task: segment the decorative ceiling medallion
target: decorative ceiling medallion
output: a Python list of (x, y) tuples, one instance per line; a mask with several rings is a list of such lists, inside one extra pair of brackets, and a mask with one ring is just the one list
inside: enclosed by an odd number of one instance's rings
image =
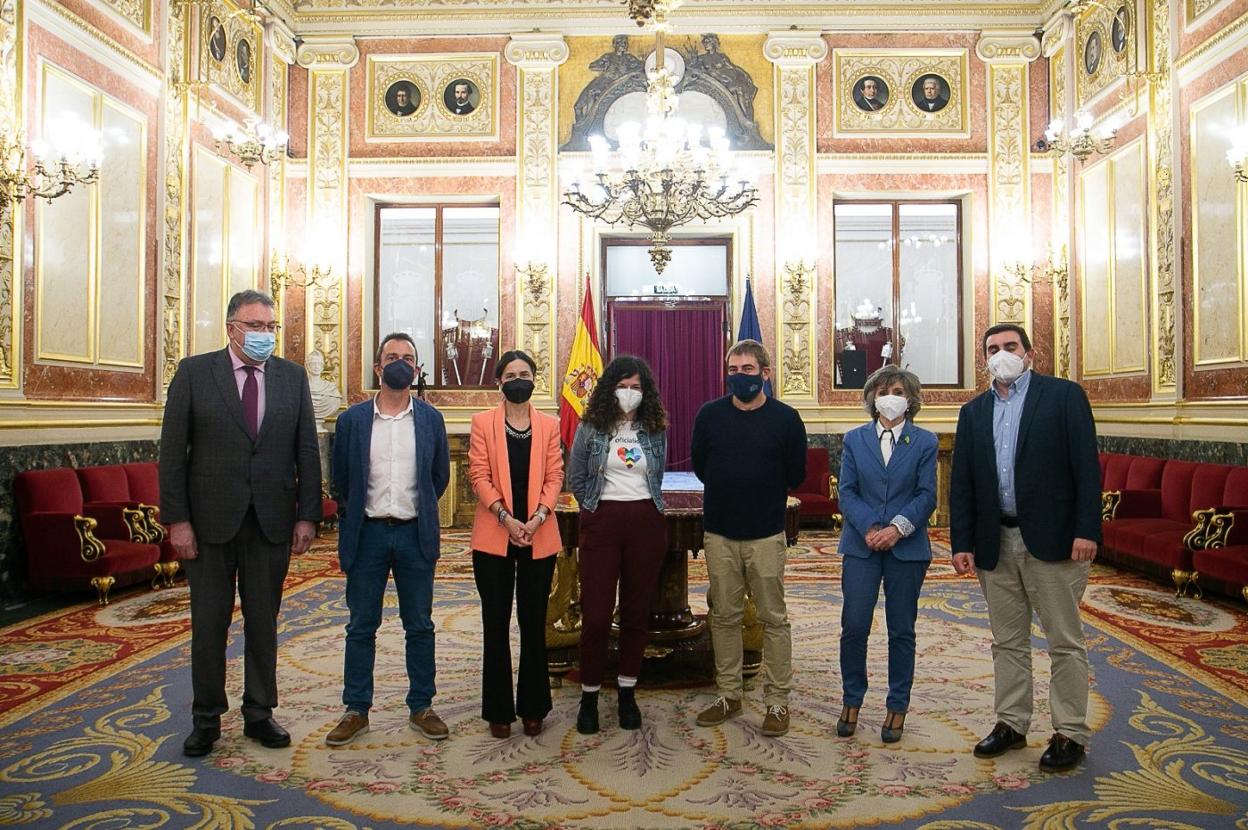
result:
[(832, 78), (836, 136), (877, 135), (883, 132), (915, 136), (934, 135), (969, 135), (969, 55), (966, 49), (835, 49), (833, 57)]
[(368, 110), (366, 139), (371, 141), (458, 140), (495, 140), (498, 136), (499, 57), (497, 53), (448, 53), (434, 55), (368, 56)]

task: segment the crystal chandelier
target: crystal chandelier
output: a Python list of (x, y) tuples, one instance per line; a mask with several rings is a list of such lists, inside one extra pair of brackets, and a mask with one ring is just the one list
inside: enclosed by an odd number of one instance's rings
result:
[(75, 186), (91, 184), (98, 181), (103, 152), (100, 134), (77, 118), (64, 116), (45, 131), (47, 137), (30, 143), (29, 153), (33, 160), (29, 173), (27, 169), (27, 147), (19, 134), (0, 129), (0, 217), (27, 197), (41, 198), (49, 202), (67, 193)]
[(233, 123), (228, 123), (213, 128), (218, 154), (223, 156), (233, 154), (248, 171), (257, 163), (268, 165), (280, 159), (285, 152), (289, 136), (285, 131), (277, 130), (262, 122), (251, 120), (244, 129)]
[(1082, 111), (1075, 114), (1073, 123), (1068, 130), (1064, 120), (1060, 118), (1051, 121), (1045, 133), (1045, 141), (1048, 147), (1061, 154), (1069, 154), (1082, 163), (1094, 153), (1105, 154), (1112, 148), (1119, 126), (1116, 119), (1110, 119), (1095, 133), (1092, 129), (1093, 119), (1091, 115)]
[(641, 226), (650, 231), (650, 257), (656, 272), (661, 274), (671, 259), (671, 229), (694, 221), (736, 216), (756, 203), (759, 197), (750, 172), (734, 162), (727, 138), (718, 127), (706, 131), (705, 142), (701, 126), (676, 117), (677, 101), (672, 73), (664, 66), (666, 14), (679, 3), (661, 0), (629, 0), (630, 15), (641, 25), (652, 21), (656, 36), (655, 68), (648, 73), (647, 102), (648, 117), (644, 126), (629, 121), (618, 128), (619, 145), (613, 152), (604, 136), (591, 136), (592, 168), (587, 175), (574, 167), (569, 170), (570, 183), (562, 202), (584, 216), (614, 225)]

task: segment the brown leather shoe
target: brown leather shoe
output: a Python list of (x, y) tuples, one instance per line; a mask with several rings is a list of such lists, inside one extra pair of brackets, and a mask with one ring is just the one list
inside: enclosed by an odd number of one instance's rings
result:
[(543, 718), (531, 719), (526, 718), (522, 719), (523, 727), (523, 731), (526, 736), (536, 736), (542, 733), (543, 727)]
[(427, 738), (433, 740), (445, 740), (449, 735), (449, 728), (430, 706), (418, 713), (412, 714), (409, 718), (409, 724), (412, 729), (418, 731)]
[(789, 731), (790, 723), (790, 716), (787, 706), (781, 705), (770, 705), (767, 709), (765, 717), (762, 723), (761, 734), (765, 736), (774, 737), (783, 736)]
[(696, 724), (703, 727), (716, 726), (741, 713), (742, 709), (741, 701), (719, 696), (711, 705), (697, 716)]
[(369, 732), (369, 722), (367, 716), (355, 711), (347, 711), (332, 730), (328, 734), (325, 739), (326, 745), (335, 747), (348, 744), (355, 738)]
[(509, 737), (511, 733), (511, 725), (508, 723), (489, 723), (489, 730), (492, 736), (497, 739), (505, 739)]

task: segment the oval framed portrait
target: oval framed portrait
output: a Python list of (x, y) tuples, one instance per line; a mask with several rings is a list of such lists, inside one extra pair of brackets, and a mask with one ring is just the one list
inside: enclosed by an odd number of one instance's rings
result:
[(921, 112), (930, 113), (940, 112), (950, 103), (951, 89), (948, 82), (943, 76), (933, 73), (929, 73), (921, 76), (912, 84), (911, 95), (913, 103)]
[(423, 97), (419, 87), (410, 80), (402, 79), (395, 81), (388, 86), (384, 94), (384, 102), (386, 107), (392, 115), (402, 118), (413, 116), (421, 107)]
[(1131, 11), (1128, 5), (1123, 4), (1116, 10), (1111, 28), (1111, 47), (1115, 53), (1121, 54), (1125, 51), (1127, 40), (1131, 33)]
[(859, 109), (865, 112), (873, 112), (882, 110), (887, 106), (890, 95), (890, 90), (886, 81), (877, 75), (869, 74), (857, 79), (852, 88), (852, 97), (855, 104)]
[(1089, 76), (1095, 75), (1101, 66), (1103, 48), (1102, 37), (1099, 30), (1093, 30), (1085, 41), (1082, 58), (1085, 71)]
[(227, 41), (225, 29), (218, 17), (213, 16), (209, 18), (208, 27), (209, 34), (208, 43), (208, 50), (211, 57), (218, 62), (222, 62), (225, 58), (227, 47)]
[(250, 42), (245, 39), (239, 39), (236, 44), (235, 53), (235, 62), (238, 75), (243, 84), (249, 84), (252, 76), (252, 68), (251, 63), (252, 51)]
[(448, 83), (443, 93), (443, 102), (446, 109), (450, 114), (458, 116), (465, 116), (474, 112), (480, 103), (481, 97), (479, 88), (475, 82), (466, 78), (458, 78)]

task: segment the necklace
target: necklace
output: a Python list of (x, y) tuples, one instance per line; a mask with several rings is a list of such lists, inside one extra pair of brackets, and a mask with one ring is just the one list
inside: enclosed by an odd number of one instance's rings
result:
[(506, 433), (509, 437), (521, 440), (530, 438), (532, 434), (532, 424), (530, 423), (529, 427), (522, 431), (513, 427), (508, 421), (504, 420), (505, 429)]

